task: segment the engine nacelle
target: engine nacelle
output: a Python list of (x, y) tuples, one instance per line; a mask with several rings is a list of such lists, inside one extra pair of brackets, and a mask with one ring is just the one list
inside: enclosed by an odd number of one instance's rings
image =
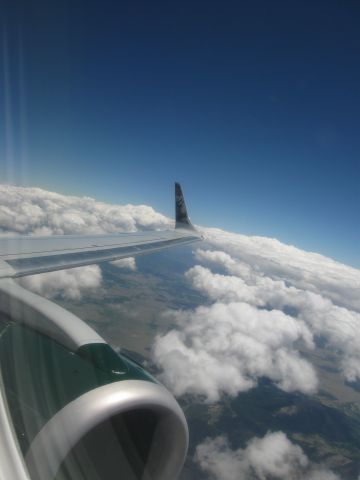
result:
[(7, 291), (4, 287), (0, 292), (0, 360), (3, 393), (7, 400), (8, 408), (19, 447), (32, 480), (106, 479), (147, 480), (171, 480), (177, 477), (182, 467), (188, 448), (188, 427), (183, 412), (172, 395), (139, 365), (127, 357), (117, 353), (87, 325), (69, 312), (53, 304), (50, 310), (48, 301), (28, 292), (24, 293), (11, 284)]
[(185, 459), (188, 443), (188, 430), (184, 414), (171, 394), (140, 367), (127, 358), (117, 355), (107, 344), (90, 345), (88, 350), (84, 349), (77, 354), (81, 357), (85, 358), (104, 373), (108, 373), (107, 379), (116, 380), (101, 386), (96, 386), (66, 405), (53, 416), (38, 433), (31, 443), (25, 459), (32, 478), (43, 480), (55, 478), (113, 479), (117, 477), (129, 480), (146, 479), (168, 480), (177, 478)]

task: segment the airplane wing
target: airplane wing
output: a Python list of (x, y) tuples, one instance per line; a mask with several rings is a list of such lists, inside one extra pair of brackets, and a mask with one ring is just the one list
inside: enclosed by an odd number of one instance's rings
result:
[(201, 236), (192, 225), (188, 216), (183, 194), (180, 185), (175, 183), (175, 229), (170, 231), (160, 231), (95, 235), (73, 235), (51, 236), (25, 236), (5, 237), (0, 239), (0, 278), (12, 278), (93, 264), (103, 262), (113, 261), (118, 259), (151, 253), (174, 246), (187, 244), (199, 240)]

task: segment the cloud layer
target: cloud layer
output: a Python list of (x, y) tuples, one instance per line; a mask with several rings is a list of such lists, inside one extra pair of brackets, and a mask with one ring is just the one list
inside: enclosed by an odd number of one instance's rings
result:
[[(318, 381), (313, 366), (300, 355), (301, 346), (313, 349), (318, 336), (342, 357), (341, 367), (346, 378), (352, 380), (360, 379), (360, 271), (315, 253), (306, 252), (273, 239), (232, 234), (218, 229), (203, 229), (208, 241), (195, 254), (196, 264), (185, 273), (189, 283), (208, 298), (208, 302), (194, 309), (167, 312), (168, 320), (178, 325), (156, 339), (153, 350), (154, 359), (162, 369), (162, 378), (175, 394), (195, 394), (207, 402), (219, 401), (223, 394), (234, 396), (257, 385), (258, 379), (265, 376), (285, 391), (299, 391), (310, 394), (316, 391)], [(65, 196), (39, 189), (0, 185), (0, 234), (74, 234), (120, 232), (170, 228), (172, 221), (147, 206), (110, 205), (85, 197)], [(295, 445), (280, 431), (261, 438), (253, 438), (244, 449), (233, 450), (224, 436), (208, 439), (197, 447), (195, 459), (213, 480), (291, 479), (304, 480), (338, 480), (337, 476), (325, 467), (312, 464), (299, 446)], [(60, 295), (68, 299), (80, 299), (83, 292), (100, 288), (102, 279), (101, 270), (97, 265), (29, 277), (20, 280), (29, 288), (48, 297)], [(136, 269), (135, 259), (131, 258), (113, 263), (120, 268)]]
[(36, 275), (25, 277), (19, 280), (24, 287), (32, 290), (32, 291), (48, 298), (52, 298), (59, 296), (68, 300), (77, 300), (81, 299), (83, 293), (90, 293), (99, 288), (102, 281), (101, 269), (96, 265), (76, 268), (69, 270), (65, 270)]
[(303, 322), (298, 321), (278, 310), (269, 311), (261, 310), (243, 302), (235, 302), (223, 303), (217, 302), (210, 306), (202, 306), (193, 311), (174, 312), (171, 317), (182, 327), (157, 338), (154, 347), (154, 354), (156, 362), (164, 367), (163, 380), (178, 395), (189, 393), (204, 395), (208, 402), (218, 401), (222, 392), (234, 396), (255, 386), (258, 378), (266, 376), (274, 381), (281, 388), (286, 391), (300, 390), (306, 393), (313, 393), (317, 386), (316, 375), (311, 365), (300, 357), (293, 344), (301, 338), (310, 349), (313, 345), (311, 333)]
[[(0, 185), (0, 235), (20, 234), (35, 235), (88, 234), (95, 234), (169, 228), (171, 221), (147, 205), (112, 205), (97, 201), (88, 197), (67, 196), (37, 188), (30, 188), (7, 185)], [(21, 283), (28, 288), (40, 294), (50, 298), (59, 295), (68, 299), (80, 299), (83, 292), (98, 288), (102, 282), (101, 269), (97, 266), (89, 266), (69, 270), (36, 275), (22, 279)], [(113, 263), (120, 268), (136, 269), (135, 259), (128, 258)]]
[[(261, 376), (266, 376), (286, 391), (299, 390), (306, 393), (313, 393), (318, 385), (313, 366), (298, 353), (300, 344), (312, 349), (316, 337), (321, 337), (341, 355), (341, 367), (347, 380), (353, 381), (360, 377), (360, 271), (315, 253), (306, 252), (273, 239), (234, 234), (217, 229), (206, 229), (207, 245), (195, 252), (196, 264), (185, 274), (193, 287), (207, 296), (210, 303), (195, 309), (168, 313), (180, 325), (155, 341), (154, 358), (163, 370), (163, 380), (178, 394), (191, 392), (201, 395), (208, 401), (218, 400), (223, 392), (232, 395), (253, 387)], [(2, 234), (58, 234), (120, 232), (168, 228), (173, 222), (148, 206), (120, 206), (106, 204), (87, 197), (66, 196), (40, 189), (0, 185), (0, 230)], [(91, 266), (29, 277), (21, 281), (28, 287), (50, 298), (59, 294), (66, 298), (79, 299), (82, 293), (100, 287), (102, 279), (100, 267)], [(114, 263), (121, 268), (136, 269), (136, 264), (133, 258)]]
[(209, 244), (214, 248), (225, 252), (256, 274), (287, 282), (303, 290), (318, 293), (331, 300), (336, 304), (360, 312), (360, 271), (317, 253), (307, 252), (293, 246), (284, 244), (273, 238), (240, 235), (231, 233), (218, 229), (207, 229), (206, 234)]
[(203, 470), (209, 474), (212, 480), (265, 480), (269, 479), (296, 480), (339, 480), (338, 476), (324, 466), (313, 464), (304, 453), (301, 447), (292, 443), (283, 432), (267, 433), (263, 438), (252, 438), (244, 449), (233, 450), (225, 437), (221, 436), (214, 439), (208, 439), (196, 447), (195, 460)]
[(179, 327), (157, 338), (154, 348), (155, 361), (163, 368), (163, 380), (176, 394), (195, 393), (203, 396), (207, 402), (218, 401), (222, 393), (235, 396), (241, 391), (252, 388), (260, 377), (265, 376), (271, 379), (283, 390), (313, 393), (317, 387), (317, 378), (312, 365), (300, 355), (299, 351), (302, 346), (313, 349), (316, 338), (320, 337), (341, 356), (341, 368), (346, 379), (352, 382), (360, 377), (360, 316), (359, 309), (360, 287), (360, 271), (317, 254), (306, 252), (271, 239), (238, 235), (215, 229), (206, 229), (208, 249), (198, 249), (194, 255), (199, 264), (186, 271), (186, 275), (192, 286), (207, 296), (214, 303), (188, 311), (175, 312), (171, 314)]
[(113, 205), (100, 202), (88, 197), (67, 196), (37, 188), (20, 187), (8, 185), (0, 185), (0, 230), (4, 233), (37, 234), (49, 235), (74, 234), (94, 234), (124, 232), (133, 232), (139, 230), (151, 230), (168, 228), (172, 223), (168, 218), (155, 211), (152, 207), (144, 205)]
[(125, 258), (113, 261), (114, 262), (109, 262), (113, 265), (119, 268), (134, 271), (136, 270), (136, 262), (134, 257), (127, 257), (129, 258)]

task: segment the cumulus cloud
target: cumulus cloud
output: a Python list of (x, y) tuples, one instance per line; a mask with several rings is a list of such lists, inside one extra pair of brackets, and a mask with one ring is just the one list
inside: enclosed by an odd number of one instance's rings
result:
[(96, 265), (76, 268), (69, 270), (65, 270), (30, 276), (20, 279), (21, 284), (32, 291), (48, 298), (52, 298), (59, 296), (68, 300), (79, 300), (85, 292), (89, 293), (94, 290), (100, 287), (102, 279), (101, 269)]
[(134, 257), (130, 257), (126, 258), (120, 259), (109, 263), (119, 268), (135, 271), (136, 269), (136, 262)]
[(54, 234), (58, 235), (65, 234), (94, 234), (124, 232), (133, 232), (139, 230), (151, 230), (168, 228), (171, 224), (171, 220), (157, 212), (151, 206), (141, 205), (115, 205), (99, 202), (89, 197), (67, 196), (37, 188), (31, 188), (8, 185), (0, 185), (0, 228), (3, 233), (10, 232), (24, 234), (42, 234), (47, 235)]
[(325, 339), (329, 346), (340, 354), (342, 370), (347, 380), (352, 381), (360, 378), (360, 313), (357, 309), (360, 296), (360, 271), (314, 253), (306, 252), (271, 239), (238, 235), (214, 229), (205, 229), (209, 249), (198, 249), (195, 253), (196, 260), (205, 266), (197, 264), (185, 273), (192, 286), (207, 296), (214, 304), (172, 314), (179, 326), (165, 335), (157, 337), (154, 348), (154, 358), (163, 371), (163, 379), (176, 394), (195, 393), (204, 396), (207, 401), (217, 401), (223, 393), (235, 395), (256, 385), (258, 378), (265, 375), (286, 391), (296, 390), (312, 394), (318, 385), (313, 367), (299, 353), (300, 345), (313, 348), (315, 336)]
[[(7, 185), (0, 185), (0, 235), (26, 234), (31, 235), (91, 234), (122, 232), (133, 232), (138, 230), (159, 229), (169, 228), (171, 221), (166, 217), (157, 212), (151, 207), (144, 205), (113, 205), (100, 202), (88, 197), (67, 196), (37, 188), (30, 188)], [(102, 280), (100, 268), (96, 266), (80, 267), (80, 268), (36, 275), (23, 279), (21, 283), (37, 293), (50, 297), (61, 296), (68, 299), (79, 299), (82, 292), (98, 288)], [(118, 268), (136, 269), (135, 259), (129, 258), (113, 262)]]
[(313, 345), (312, 335), (305, 324), (279, 311), (260, 310), (248, 304), (241, 302), (222, 303), (218, 302), (210, 306), (202, 306), (193, 311), (185, 311), (173, 312), (170, 317), (182, 327), (156, 338), (154, 346), (154, 357), (157, 364), (163, 366), (163, 380), (178, 395), (189, 393), (204, 395), (208, 402), (218, 401), (222, 392), (234, 396), (255, 386), (258, 378), (266, 376), (271, 379), (281, 388), (286, 391), (299, 390), (306, 393), (313, 393), (317, 386), (317, 379), (314, 370), (310, 364), (299, 356), (294, 347), (295, 342), (302, 340), (310, 349)]
[(226, 270), (237, 275), (225, 275), (213, 273), (207, 268), (199, 266), (194, 267), (187, 272), (187, 277), (191, 280), (194, 287), (205, 293), (214, 300), (227, 301), (244, 301), (256, 306), (282, 310), (291, 310), (296, 318), (305, 322), (313, 334), (320, 336), (327, 340), (328, 344), (343, 354), (341, 367), (347, 380), (353, 381), (360, 376), (360, 313), (345, 307), (334, 304), (332, 300), (318, 293), (290, 285), (291, 276), (286, 281), (273, 279), (269, 276), (253, 272), (244, 271), (242, 264), (223, 252), (216, 252), (199, 250), (196, 255), (198, 259), (220, 265)]
[(205, 232), (207, 240), (210, 245), (229, 255), (256, 274), (288, 282), (301, 289), (314, 292), (332, 300), (336, 304), (360, 312), (360, 271), (317, 253), (304, 251), (294, 246), (284, 244), (273, 238), (240, 235), (209, 227)]
[(254, 438), (250, 440), (245, 448), (235, 450), (231, 448), (226, 438), (222, 436), (206, 440), (196, 447), (195, 460), (206, 473), (210, 475), (211, 480), (265, 480), (270, 479), (297, 480), (340, 480), (338, 476), (324, 466), (312, 463), (304, 453), (300, 446), (293, 444), (283, 432), (268, 433), (262, 438)]

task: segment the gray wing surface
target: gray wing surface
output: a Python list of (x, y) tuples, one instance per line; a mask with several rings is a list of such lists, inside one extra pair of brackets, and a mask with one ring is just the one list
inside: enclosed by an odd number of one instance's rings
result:
[[(176, 213), (176, 226), (175, 230), (98, 235), (70, 235), (41, 237), (31, 236), (20, 236), (0, 238), (0, 278), (17, 277), (111, 261), (155, 252), (178, 245), (184, 245), (201, 239), (201, 235), (194, 229), (183, 206), (185, 203), (181, 190), (176, 183), (175, 209)], [(178, 214), (180, 207), (183, 213), (181, 218)]]

